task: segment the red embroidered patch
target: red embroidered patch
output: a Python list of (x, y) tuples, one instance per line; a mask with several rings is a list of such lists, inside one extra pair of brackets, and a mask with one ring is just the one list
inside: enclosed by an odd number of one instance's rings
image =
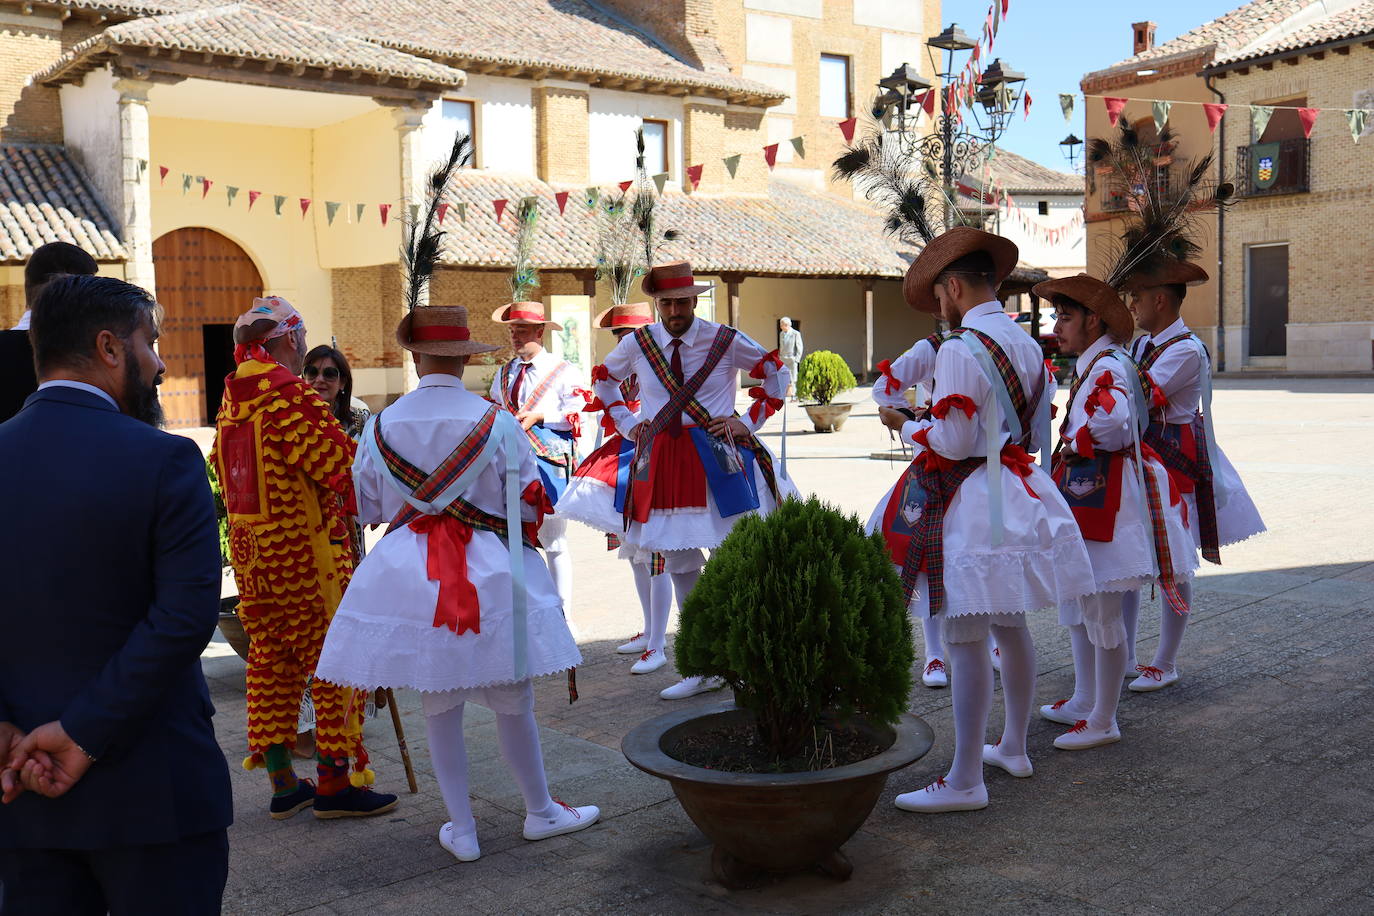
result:
[(225, 427), (220, 433), (219, 452), (225, 476), (223, 483), (223, 495), (227, 512), (233, 515), (261, 515), (262, 510), (258, 476), (258, 447), (256, 429), (252, 424)]

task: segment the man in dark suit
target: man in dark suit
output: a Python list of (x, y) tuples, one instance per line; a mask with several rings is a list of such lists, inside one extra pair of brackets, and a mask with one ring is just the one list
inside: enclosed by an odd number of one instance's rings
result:
[(156, 305), (145, 291), (110, 277), (64, 276), (52, 280), (34, 305), (32, 328), (40, 385), (17, 416), (0, 426), (0, 499), (7, 521), (0, 529), (0, 807), (0, 911), (7, 916), (34, 914), (218, 914), (227, 874), (227, 827), (233, 818), (228, 769), (211, 724), (212, 709), (199, 658), (217, 623), (220, 567), (214, 510), (201, 454), (193, 441), (161, 432), (157, 386), (165, 368), (154, 350)]
[(25, 294), (26, 310), (15, 328), (0, 331), (0, 424), (19, 412), (28, 396), (36, 390), (37, 384), (28, 332), (31, 310), (38, 295), (49, 280), (60, 274), (94, 275), (99, 267), (94, 259), (78, 246), (62, 242), (44, 244), (35, 250), (25, 267)]

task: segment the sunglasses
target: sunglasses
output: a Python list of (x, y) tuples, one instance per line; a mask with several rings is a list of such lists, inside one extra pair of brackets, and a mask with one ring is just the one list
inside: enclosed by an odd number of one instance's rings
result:
[(340, 373), (338, 368), (331, 366), (321, 369), (315, 366), (311, 365), (304, 368), (302, 374), (303, 379), (308, 382), (312, 382), (321, 374), (326, 381), (338, 381), (340, 377)]

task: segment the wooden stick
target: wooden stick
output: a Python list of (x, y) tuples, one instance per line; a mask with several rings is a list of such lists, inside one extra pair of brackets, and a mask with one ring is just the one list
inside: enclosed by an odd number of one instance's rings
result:
[(418, 788), (394, 692), (389, 688), (384, 688), (378, 691), (386, 693), (386, 698), (404, 767), (410, 792), (414, 794), (418, 793)]

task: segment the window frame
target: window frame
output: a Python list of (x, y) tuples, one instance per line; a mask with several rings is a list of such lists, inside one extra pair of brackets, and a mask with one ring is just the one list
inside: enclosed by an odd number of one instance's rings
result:
[[(819, 56), (818, 67), (818, 92), (817, 96), (818, 112), (820, 117), (843, 120), (853, 117), (854, 108), (853, 89), (853, 58), (849, 55), (826, 52), (822, 52)], [(844, 81), (845, 113), (841, 115), (828, 114), (821, 109), (824, 97), (824, 85), (825, 63), (828, 59), (844, 62)]]
[[(673, 179), (673, 166), (671, 154), (671, 142), (670, 138), (671, 122), (663, 118), (641, 118), (641, 127), (650, 124), (662, 125), (662, 155), (663, 167), (662, 172), (668, 173), (669, 181)], [(646, 146), (646, 171), (651, 176), (661, 173), (653, 170), (648, 167), (647, 159), (649, 147), (649, 139), (646, 132), (645, 142)]]
[[(468, 106), (470, 111), (469, 121), (471, 128), (469, 133), (471, 144), (471, 158), (467, 167), (476, 169), (480, 168), (479, 153), (480, 146), (478, 141), (480, 134), (479, 114), (481, 109), (478, 99), (455, 97), (443, 97), (440, 102), (440, 114), (441, 122), (451, 120), (444, 114), (444, 109), (449, 103), (464, 104)], [(452, 138), (448, 141), (451, 145)]]

